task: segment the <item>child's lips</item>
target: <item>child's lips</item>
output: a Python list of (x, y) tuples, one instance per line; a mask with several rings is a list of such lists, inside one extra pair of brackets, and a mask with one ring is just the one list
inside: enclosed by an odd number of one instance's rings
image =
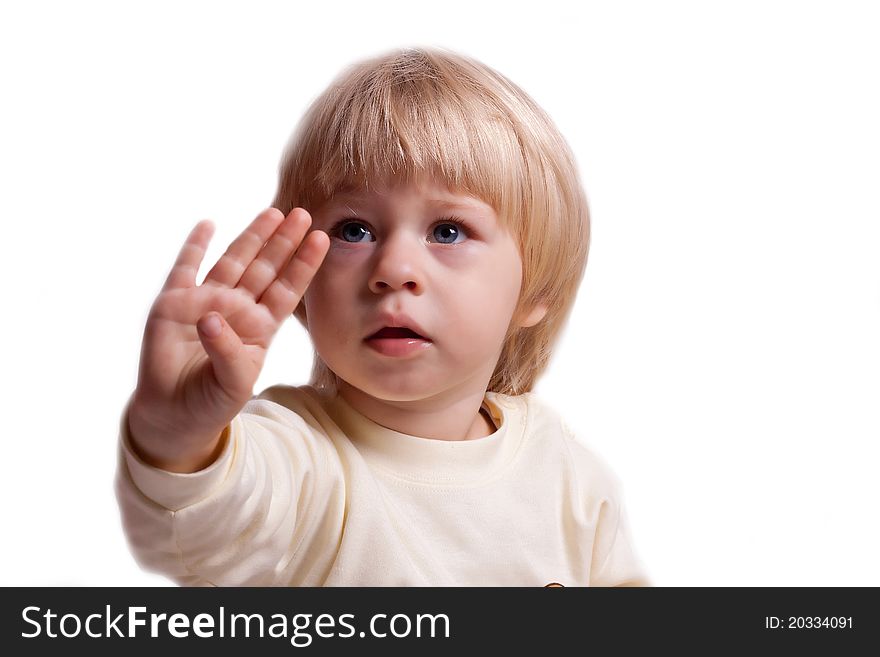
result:
[(368, 342), (375, 339), (401, 340), (414, 339), (428, 341), (432, 340), (423, 327), (406, 313), (385, 311), (378, 314), (368, 326), (372, 331), (363, 339)]
[(431, 340), (422, 336), (413, 330), (405, 327), (384, 327), (367, 338), (365, 342), (373, 350), (385, 356), (398, 358), (416, 355), (432, 345)]

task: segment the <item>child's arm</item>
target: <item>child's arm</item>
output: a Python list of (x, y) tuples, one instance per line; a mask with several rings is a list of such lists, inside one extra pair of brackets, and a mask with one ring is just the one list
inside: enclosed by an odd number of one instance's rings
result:
[(212, 463), (223, 448), (221, 438), (226, 427), (249, 399), (273, 336), (296, 307), (328, 251), (329, 240), (325, 232), (313, 231), (305, 238), (312, 219), (304, 209), (296, 208), (287, 217), (272, 207), (260, 214), (228, 248), (200, 285), (196, 285), (196, 275), (213, 231), (211, 222), (201, 221), (190, 233), (165, 284), (150, 310), (144, 333), (137, 386), (129, 406), (128, 421), (132, 446), (144, 462), (171, 472), (195, 472)]
[(182, 585), (259, 586), (320, 586), (331, 570), (345, 526), (347, 491), (344, 459), (321, 428), (327, 421), (319, 401), (303, 389), (278, 386), (249, 401), (228, 426), (228, 444), (213, 464), (197, 473), (183, 474), (158, 470), (145, 464), (130, 448), (130, 434), (121, 426), (122, 443), (115, 487), (123, 525), (133, 556), (144, 569), (160, 573)]
[(615, 497), (603, 503), (598, 514), (593, 554), (594, 560), (591, 569), (590, 582), (591, 586), (642, 587), (651, 585), (640, 561), (633, 551), (627, 518), (618, 492)]

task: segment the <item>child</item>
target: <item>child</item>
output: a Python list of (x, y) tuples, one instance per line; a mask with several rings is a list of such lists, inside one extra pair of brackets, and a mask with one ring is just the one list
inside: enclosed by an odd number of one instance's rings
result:
[[(630, 547), (616, 478), (574, 438), (562, 420), (530, 392), (571, 309), (587, 259), (589, 232), (587, 205), (570, 151), (546, 114), (519, 87), (479, 62), (439, 49), (409, 49), (362, 62), (347, 70), (311, 105), (284, 157), (277, 197), (229, 247), (198, 287), (194, 281), (210, 237), (211, 225), (204, 221), (193, 229), (147, 319), (137, 386), (124, 415), (117, 492), (126, 531), (139, 563), (187, 585), (468, 585), (563, 586), (647, 584)], [(316, 351), (310, 386), (275, 386), (249, 399), (273, 335), (292, 312), (308, 331)]]

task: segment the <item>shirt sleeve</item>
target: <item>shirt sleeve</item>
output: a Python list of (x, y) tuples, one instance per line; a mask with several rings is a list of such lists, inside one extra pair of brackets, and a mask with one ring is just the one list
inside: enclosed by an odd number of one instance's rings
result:
[(651, 586), (650, 582), (638, 557), (633, 549), (629, 526), (623, 500), (622, 483), (606, 462), (579, 440), (571, 429), (564, 421), (560, 420), (563, 435), (567, 438), (571, 455), (576, 464), (579, 492), (582, 502), (584, 524), (592, 533), (592, 549), (590, 554), (589, 585), (606, 587), (619, 586)]
[(590, 585), (595, 586), (643, 587), (651, 585), (633, 549), (626, 515), (618, 492), (614, 498), (604, 500), (600, 507), (593, 546)]
[[(207, 468), (189, 475), (164, 471), (143, 462), (131, 447), (125, 410), (121, 427), (116, 490), (125, 533), (133, 554), (143, 568), (163, 574), (184, 585), (231, 585), (264, 586), (318, 583), (329, 566), (326, 550), (320, 549), (322, 541), (331, 544), (344, 516), (344, 488), (341, 473), (327, 441), (293, 411), (270, 401), (256, 399), (248, 403), (227, 429), (226, 444), (219, 458)], [(300, 550), (306, 544), (319, 549)]]

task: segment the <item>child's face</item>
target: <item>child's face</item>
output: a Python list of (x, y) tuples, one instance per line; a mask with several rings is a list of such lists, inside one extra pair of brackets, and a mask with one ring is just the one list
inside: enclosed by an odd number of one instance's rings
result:
[[(376, 398), (391, 401), (410, 401), (429, 398), (452, 399), (467, 393), (485, 392), (519, 298), (522, 269), (520, 254), (513, 237), (502, 228), (492, 207), (473, 197), (453, 193), (440, 184), (426, 183), (387, 190), (338, 194), (313, 213), (313, 228), (327, 232), (332, 240), (327, 256), (304, 296), (310, 334), (318, 353), (330, 369), (348, 384)], [(408, 325), (425, 339), (398, 332), (387, 332), (371, 339), (382, 327)]]

